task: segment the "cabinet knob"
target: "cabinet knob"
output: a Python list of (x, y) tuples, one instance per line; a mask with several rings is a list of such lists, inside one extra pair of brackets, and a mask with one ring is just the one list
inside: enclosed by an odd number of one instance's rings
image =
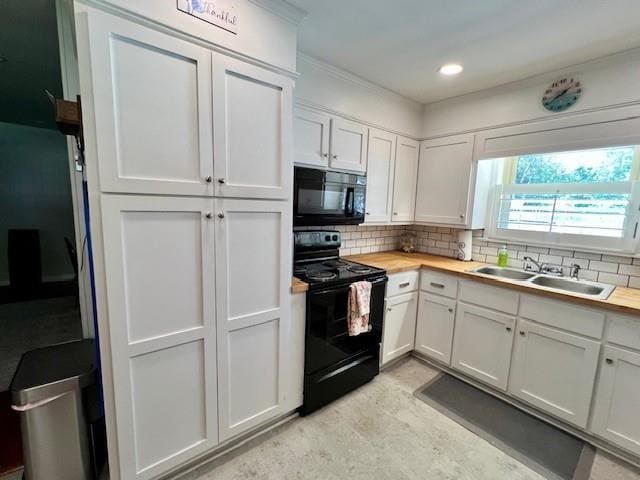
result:
[(223, 212), (219, 212), (217, 216), (222, 219), (222, 218), (226, 217), (225, 216)]
[(521, 330), (519, 333), (521, 336), (525, 336), (526, 334), (524, 333), (526, 332)]
[(322, 153), (322, 157), (327, 158), (328, 158), (329, 154), (327, 153)]
[(212, 213), (210, 212), (206, 212), (205, 216), (207, 219), (211, 219), (212, 217)]
[(336, 154), (335, 154), (331, 157), (334, 159), (338, 159), (338, 155)]
[(509, 333), (510, 332), (512, 331), (512, 327), (508, 326), (507, 325), (506, 329)]
[(613, 359), (609, 358), (606, 358), (605, 360), (607, 364), (611, 365), (612, 363), (613, 365)]
[(464, 214), (460, 214), (460, 218), (462, 219), (466, 216)]
[(370, 215), (370, 212), (366, 212), (366, 215)]
[(389, 306), (387, 309), (388, 312), (391, 312), (392, 310), (391, 306), (390, 308)]
[(206, 176), (205, 179), (206, 183), (211, 183), (212, 181), (212, 176)]
[(397, 212), (393, 212), (393, 215), (396, 216), (399, 214)]
[(219, 184), (225, 184), (226, 182), (225, 178), (219, 178), (218, 181)]
[(448, 312), (451, 313), (453, 313), (454, 309), (453, 311), (453, 308), (448, 308)]

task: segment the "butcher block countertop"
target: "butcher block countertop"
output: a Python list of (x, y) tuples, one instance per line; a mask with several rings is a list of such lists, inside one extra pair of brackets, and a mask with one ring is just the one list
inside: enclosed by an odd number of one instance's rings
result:
[(291, 289), (291, 293), (302, 293), (307, 291), (309, 287), (309, 285), (296, 277), (293, 277), (292, 282)]
[(408, 254), (401, 252), (382, 252), (378, 253), (352, 256), (348, 259), (361, 263), (385, 269), (389, 274), (423, 268), (427, 268), (440, 271), (487, 284), (492, 284), (526, 293), (540, 295), (592, 307), (601, 308), (627, 314), (640, 315), (640, 289), (634, 289), (617, 286), (608, 299), (604, 300), (582, 297), (574, 294), (562, 292), (554, 292), (537, 288), (532, 285), (515, 283), (496, 278), (487, 278), (468, 271), (486, 265), (479, 262), (462, 262), (452, 258), (419, 253)]

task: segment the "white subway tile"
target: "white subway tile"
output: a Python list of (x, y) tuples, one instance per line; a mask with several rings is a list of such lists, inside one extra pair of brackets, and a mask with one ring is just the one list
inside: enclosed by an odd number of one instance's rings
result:
[(620, 264), (618, 273), (622, 274), (635, 276), (640, 277), (640, 266), (628, 265), (621, 265)]
[(574, 257), (576, 258), (580, 258), (592, 260), (601, 260), (602, 256), (602, 254), (598, 254), (589, 252), (585, 252), (575, 251), (574, 253)]
[(607, 262), (623, 264), (631, 264), (632, 262), (632, 258), (630, 257), (626, 257), (611, 255), (603, 254), (602, 259), (602, 261)]
[(609, 273), (604, 272), (600, 272), (598, 276), (598, 281), (601, 282), (625, 287), (628, 286), (629, 280), (629, 276)]
[(595, 270), (603, 272), (612, 273), (618, 273), (618, 263), (607, 263), (599, 261), (591, 260), (589, 266), (589, 270)]

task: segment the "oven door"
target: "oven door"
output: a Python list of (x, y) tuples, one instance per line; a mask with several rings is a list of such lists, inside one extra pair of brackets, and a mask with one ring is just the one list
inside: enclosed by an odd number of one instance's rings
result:
[(387, 276), (372, 280), (372, 286), (370, 308), (370, 322), (372, 331), (355, 336), (349, 336), (347, 325), (347, 316), (349, 285), (318, 290), (308, 292), (307, 303), (305, 353), (305, 374), (310, 375), (331, 367), (347, 362), (352, 358), (366, 352), (378, 352), (381, 339), (384, 310), (384, 299)]
[(366, 177), (356, 175), (325, 171), (300, 167), (296, 167), (295, 173), (293, 206), (294, 212), (294, 226), (332, 225), (343, 224), (359, 224), (364, 222)]

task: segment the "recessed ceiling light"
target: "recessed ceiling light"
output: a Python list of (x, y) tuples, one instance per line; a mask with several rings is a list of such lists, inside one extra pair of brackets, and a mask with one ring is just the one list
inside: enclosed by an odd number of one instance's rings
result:
[(462, 65), (453, 63), (452, 64), (448, 64), (444, 65), (438, 69), (438, 72), (444, 75), (456, 75), (460, 73), (463, 69)]

